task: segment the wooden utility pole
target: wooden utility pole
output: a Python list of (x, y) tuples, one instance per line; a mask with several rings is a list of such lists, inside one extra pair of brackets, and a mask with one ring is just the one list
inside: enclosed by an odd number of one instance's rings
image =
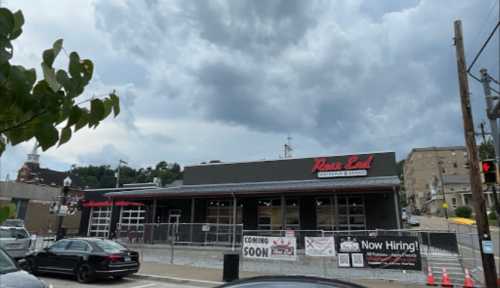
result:
[(462, 32), (462, 24), (460, 20), (454, 21), (455, 42), (458, 74), (460, 95), (463, 118), (465, 138), (468, 153), (468, 157), (470, 168), (470, 178), (472, 197), (473, 201), (481, 254), (486, 287), (491, 288), (497, 287), (497, 276), (493, 251), (489, 251), (489, 244), (491, 244), (491, 236), (487, 216), (485, 198), (482, 187), (482, 183), (480, 175), (478, 153), (475, 139), (475, 135), (470, 100), (470, 95), (468, 83), (467, 70), (466, 66)]

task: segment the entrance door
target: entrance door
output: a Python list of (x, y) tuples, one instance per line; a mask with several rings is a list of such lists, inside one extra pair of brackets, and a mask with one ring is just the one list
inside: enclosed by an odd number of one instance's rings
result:
[(169, 211), (168, 223), (167, 234), (167, 238), (169, 242), (175, 240), (176, 242), (179, 238), (179, 225), (181, 214), (181, 210), (179, 209), (173, 209)]

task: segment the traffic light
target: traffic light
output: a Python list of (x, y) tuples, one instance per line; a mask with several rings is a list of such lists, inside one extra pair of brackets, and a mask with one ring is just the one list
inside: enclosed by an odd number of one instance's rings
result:
[(487, 161), (482, 161), (481, 166), (484, 178), (484, 183), (489, 184), (496, 184), (497, 182), (497, 170), (495, 162), (492, 160), (485, 160)]

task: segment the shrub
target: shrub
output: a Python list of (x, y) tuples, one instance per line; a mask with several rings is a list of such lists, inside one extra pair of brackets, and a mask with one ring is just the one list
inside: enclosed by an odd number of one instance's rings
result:
[(470, 207), (466, 206), (460, 206), (455, 209), (455, 215), (458, 217), (467, 218), (471, 218), (472, 214), (472, 210)]
[(497, 219), (497, 215), (496, 215), (495, 211), (491, 211), (488, 216), (489, 219), (491, 220), (495, 220)]

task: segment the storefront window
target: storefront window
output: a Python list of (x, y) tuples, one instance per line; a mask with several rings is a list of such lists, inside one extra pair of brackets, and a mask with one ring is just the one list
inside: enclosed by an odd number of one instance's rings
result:
[(281, 201), (278, 197), (278, 199), (262, 199), (258, 201), (258, 230), (281, 230), (282, 220)]
[(334, 201), (333, 197), (327, 197), (323, 198), (317, 198), (316, 201), (317, 229), (322, 230), (334, 230), (335, 224), (335, 208)]
[(364, 196), (338, 196), (338, 209), (339, 213), (338, 220), (338, 230), (362, 230), (366, 229), (366, 222), (365, 211)]
[[(209, 200), (207, 210), (207, 222), (210, 223), (216, 224), (214, 229), (210, 230), (207, 236), (207, 241), (214, 242), (231, 242), (232, 233), (233, 225), (233, 199), (228, 199), (226, 200)], [(242, 203), (238, 201), (236, 209), (236, 224), (242, 224)]]
[(300, 216), (299, 212), (300, 208), (299, 201), (298, 199), (286, 199), (286, 229), (290, 229), (299, 230), (300, 228)]

